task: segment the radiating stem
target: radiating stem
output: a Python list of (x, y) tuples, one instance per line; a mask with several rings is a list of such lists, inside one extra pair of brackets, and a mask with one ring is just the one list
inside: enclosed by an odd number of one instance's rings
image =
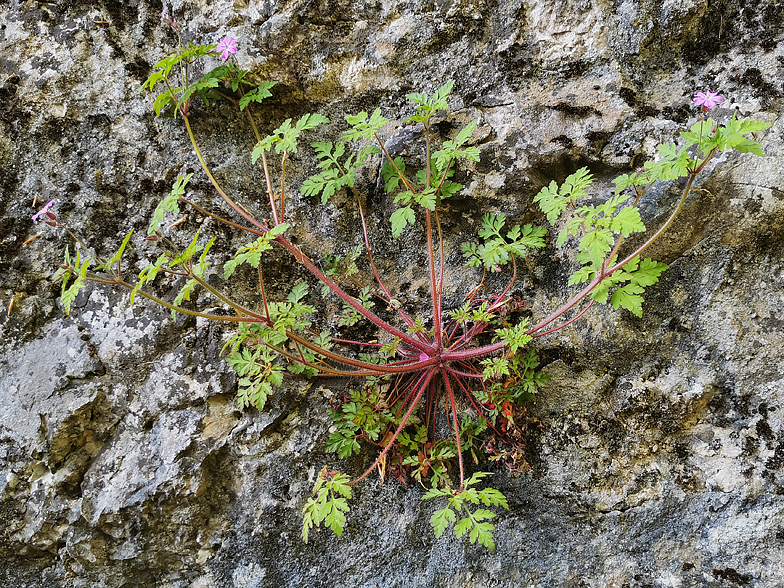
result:
[(367, 252), (371, 269), (377, 282), (387, 298), (387, 302), (393, 305), (399, 315), (409, 327), (414, 327), (414, 321), (401, 309), (393, 304), (393, 299), (391, 295), (382, 280), (375, 265), (371, 247), (363, 208), (358, 194), (352, 187), (356, 200), (361, 220), (366, 252)]
[(358, 478), (348, 483), (352, 485), (357, 483), (369, 475), (377, 466), (385, 456), (394, 443), (397, 438), (405, 427), (410, 417), (417, 405), (423, 393), (427, 388), (436, 370), (428, 370), (424, 376), (424, 380), (419, 385), (419, 389), (414, 399), (411, 401), (408, 409), (400, 424), (391, 438), (378, 457), (368, 469)]
[(190, 140), (201, 165), (205, 173), (215, 189), (231, 208), (247, 221), (264, 232), (269, 230), (265, 227), (234, 202), (223, 190), (217, 182), (209, 169), (206, 162), (203, 157), (196, 141), (187, 115), (183, 115)]
[(443, 369), (441, 369), (442, 380), (446, 388), (447, 393), (451, 410), (456, 442), (460, 476), (460, 491), (463, 491), (464, 479), (464, 471), (462, 453), (460, 438), (460, 432), (459, 421), (457, 415), (455, 399), (452, 390), (448, 373)]
[(265, 232), (243, 226), (221, 217), (212, 213), (181, 196), (180, 196), (179, 200), (185, 203), (203, 214), (229, 226), (258, 235), (264, 235)]
[(441, 325), (439, 309), (438, 292), (436, 280), (435, 266), (431, 217), (431, 211), (426, 208), (426, 224), (428, 248), (429, 264), (430, 280), (433, 314), (435, 337), (435, 345), (437, 350), (440, 351), (442, 346), (441, 333)]
[[(281, 235), (277, 235), (273, 240), (291, 253), (299, 263), (305, 265), (310, 272), (332, 291), (364, 317), (383, 330), (425, 353), (432, 352), (432, 347), (421, 341), (412, 337), (386, 322), (364, 307), (352, 297), (346, 293), (323, 273), (297, 248)], [(184, 117), (189, 137), (202, 167), (213, 186), (232, 209), (249, 222), (266, 234), (270, 229), (254, 219), (238, 205), (224, 192), (211, 173), (201, 153), (190, 125), (188, 117)]]
[[(259, 322), (257, 318), (253, 317), (233, 316), (225, 316), (217, 315), (195, 311), (182, 307), (171, 304), (149, 293), (142, 290), (137, 290), (137, 294), (146, 298), (171, 310), (185, 314), (197, 317), (226, 322), (241, 322), (250, 323)], [(123, 280), (114, 280), (112, 284), (121, 286), (131, 290), (135, 289), (133, 285)]]
[[(661, 236), (672, 223), (681, 210), (686, 198), (691, 191), (691, 187), (696, 177), (699, 172), (694, 172), (690, 174), (687, 184), (681, 197), (674, 211), (662, 227), (647, 241), (633, 253), (624, 260), (611, 268), (604, 275), (608, 275), (619, 269), (634, 258), (638, 256)], [(699, 169), (701, 170), (707, 162), (707, 159)]]

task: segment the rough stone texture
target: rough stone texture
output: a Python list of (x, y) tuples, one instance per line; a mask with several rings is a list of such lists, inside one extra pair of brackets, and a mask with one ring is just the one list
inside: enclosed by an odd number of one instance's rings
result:
[[(51, 230), (27, 246), (21, 244), (40, 230), (28, 220), (44, 200), (59, 197), (58, 214), (99, 250), (109, 251), (131, 227), (142, 227), (178, 172), (198, 166), (177, 120), (156, 120), (139, 86), (174, 40), (159, 24), (161, 5), (146, 0), (38, 1), (0, 0), (0, 299), (13, 310), (0, 313), (0, 587), (61, 587), (464, 586), (599, 587), (784, 586), (784, 435), (782, 351), (784, 347), (784, 124), (781, 120), (784, 7), (776, 0), (562, 0), (174, 1), (186, 40), (213, 43), (229, 33), (240, 41), (239, 63), (260, 79), (280, 79), (275, 98), (258, 111), (265, 130), (306, 111), (319, 111), (339, 122), (343, 113), (380, 107), (397, 121), (407, 114), (404, 95), (456, 79), (452, 113), (437, 126), (444, 134), (477, 117), (482, 160), (463, 180), (470, 188), (444, 212), (454, 302), (478, 279), (460, 268), (459, 246), (486, 211), (502, 210), (515, 220), (544, 222), (529, 203), (541, 185), (588, 164), (602, 182), (651, 156), (656, 143), (675, 137), (693, 115), (688, 101), (695, 90), (717, 89), (730, 98), (718, 115), (738, 111), (775, 124), (762, 138), (768, 158), (729, 156), (716, 164), (655, 254), (671, 268), (647, 295), (644, 318), (601, 309), (555, 336), (537, 342), (552, 381), (529, 410), (543, 422), (527, 474), (498, 473), (492, 482), (509, 496), (512, 509), (500, 515), (495, 552), (472, 546), (448, 533), (434, 540), (427, 521), (434, 506), (420, 502), (421, 490), (373, 480), (360, 484), (344, 537), (318, 531), (307, 546), (299, 540), (300, 510), (321, 464), (337, 462), (324, 453), (327, 399), (342, 383), (298, 381), (276, 395), (264, 413), (234, 410), (234, 377), (219, 357), (223, 333), (214, 327), (142, 306), (131, 311), (120, 293), (93, 287), (76, 301), (71, 318), (63, 316), (49, 277), (67, 239)], [(263, 191), (248, 158), (249, 136), (244, 121), (222, 111), (198, 108), (193, 123), (219, 178), (252, 207)], [(346, 198), (314, 211), (304, 199), (292, 200), (292, 215), (302, 247), (319, 256), (327, 243), (346, 251), (357, 242), (355, 213)], [(519, 292), (539, 315), (566, 297), (565, 274), (547, 249), (520, 283)], [(381, 238), (380, 264), (396, 285), (407, 286), (406, 304), (421, 304), (421, 253)], [(651, 190), (642, 206), (652, 225), (666, 214), (678, 191)], [(371, 222), (383, 238), (391, 206), (365, 181)], [(132, 260), (141, 268), (154, 252), (136, 232)], [(191, 194), (217, 204), (206, 180), (197, 170)], [(307, 155), (291, 159), (292, 182), (312, 167)], [(270, 279), (280, 289), (296, 270), (284, 264)], [(356, 474), (371, 457), (337, 465)], [(388, 128), (391, 146), (406, 147)], [(199, 223), (191, 214), (183, 235)], [(249, 279), (237, 295), (251, 296)]]

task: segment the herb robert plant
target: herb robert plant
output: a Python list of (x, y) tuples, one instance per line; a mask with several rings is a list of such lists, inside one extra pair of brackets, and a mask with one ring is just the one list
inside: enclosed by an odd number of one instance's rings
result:
[[(253, 113), (254, 105), (271, 97), (275, 81), (254, 85), (230, 57), (237, 52), (236, 40), (228, 37), (218, 44), (182, 46), (158, 63), (143, 87), (156, 92), (154, 112), (180, 117), (204, 173), (226, 205), (223, 213), (189, 200), (186, 187), (193, 174), (180, 176), (154, 213), (145, 239), (160, 250), (139, 276), (130, 279), (122, 258), (132, 237), (130, 232), (115, 253), (105, 258), (80, 242), (75, 257), (67, 250), (57, 275), (63, 282), (62, 301), (67, 313), (78, 292), (90, 281), (128, 289), (132, 303), (141, 296), (178, 313), (236, 324), (237, 330), (226, 345), (227, 360), (238, 374), (238, 405), (263, 409), (267, 399), (287, 377), (349, 377), (359, 383), (337, 396), (330, 413), (335, 425), (326, 446), (342, 459), (358, 453), (364, 445), (376, 448), (376, 460), (355, 479), (324, 467), (304, 508), (303, 538), (322, 523), (340, 536), (344, 530), (352, 486), (376, 469), (384, 476), (417, 480), (428, 489), (422, 498), (444, 501), (430, 520), (437, 537), (452, 525), (456, 534), (493, 549), (494, 507), (509, 508), (506, 498), (495, 488), (478, 488), (488, 472), (466, 473), (465, 457), (477, 463), (483, 450), (513, 468), (524, 468), (524, 428), (534, 423), (520, 406), (548, 379), (537, 371), (539, 362), (529, 342), (570, 325), (598, 302), (641, 315), (644, 289), (656, 283), (667, 266), (642, 256), (676, 218), (696, 179), (717, 153), (732, 150), (762, 155), (760, 146), (750, 136), (770, 125), (733, 117), (721, 124), (704, 115), (723, 99), (711, 92), (697, 94), (698, 117), (678, 145), (660, 144), (657, 159), (614, 180), (616, 190), (599, 204), (585, 204), (593, 179), (587, 169), (580, 169), (559, 185), (551, 181), (535, 198), (551, 225), (558, 228), (557, 246), (575, 248), (578, 265), (568, 284), (576, 290), (558, 310), (536, 320), (521, 318), (513, 295), (520, 259), (545, 246), (546, 228), (511, 224), (503, 214), (484, 214), (477, 242), (463, 245), (464, 262), (476, 271), (477, 284), (459, 308), (443, 308), (445, 253), (438, 213), (463, 187), (454, 177), (460, 163), (479, 161), (480, 152), (473, 142), (476, 120), (442, 138), (430, 124), (435, 113), (447, 110), (452, 81), (430, 94), (408, 94), (412, 107), (404, 122), (421, 127), (424, 158), (391, 157), (380, 138), (389, 121), (379, 110), (346, 116), (344, 129), (333, 142), (313, 142), (316, 172), (300, 186), (299, 195), (326, 205), (339, 192), (355, 201), (361, 223), (356, 248), (328, 254), (318, 263), (291, 241), (286, 202), (299, 196), (285, 180), (287, 155), (300, 152), (302, 135), (329, 120), (317, 113), (283, 121), (269, 134), (262, 136)], [(267, 211), (254, 217), (217, 182), (191, 128), (191, 107), (197, 96), (206, 104), (227, 102), (248, 120), (256, 144), (249, 155), (260, 167), (266, 192)], [(363, 166), (380, 162), (385, 192), (397, 207), (389, 219), (395, 239), (417, 226), (423, 230), (430, 300), (425, 308), (412, 308), (389, 290), (373, 259), (374, 235), (368, 229), (356, 177)], [(160, 230), (165, 217), (184, 205), (248, 235), (248, 240), (222, 268), (213, 268), (209, 253), (216, 237), (208, 239), (199, 232), (181, 249)], [(669, 218), (638, 247), (624, 247), (627, 236), (646, 231), (637, 206), (642, 195), (658, 181), (681, 184), (681, 196)], [(292, 284), (287, 298), (273, 301), (264, 283), (265, 253), (275, 247), (285, 251), (309, 273), (310, 279)], [(252, 271), (258, 278), (259, 303), (248, 307), (231, 298), (231, 287), (219, 287), (207, 277), (218, 271), (227, 281), (241, 271)], [(340, 315), (317, 324), (314, 302), (319, 296), (342, 304)], [(198, 308), (192, 301), (198, 289), (233, 312), (225, 316)], [(165, 300), (153, 293), (150, 286), (185, 278), (177, 296)], [(353, 340), (342, 333), (361, 320), (376, 331), (369, 340)], [(484, 272), (507, 272), (506, 285), (495, 292), (483, 284)], [(33, 220), (64, 228), (50, 202)], [(196, 62), (219, 63), (199, 78), (193, 74)], [(458, 409), (458, 402), (473, 408), (473, 417)], [(164, 20), (179, 34), (176, 21)]]

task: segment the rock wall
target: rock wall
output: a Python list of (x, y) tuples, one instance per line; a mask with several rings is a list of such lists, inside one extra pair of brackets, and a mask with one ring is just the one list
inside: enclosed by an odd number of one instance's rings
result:
[[(160, 23), (161, 4), (146, 0), (50, 1), (0, 0), (0, 298), (8, 311), (0, 313), (0, 587), (158, 587), (177, 588), (297, 586), (501, 587), (784, 586), (784, 431), (782, 350), (784, 346), (784, 124), (781, 119), (784, 8), (778, 0), (539, 0), (291, 0), (177, 0), (170, 5), (187, 41), (216, 42), (228, 33), (239, 40), (238, 62), (257, 78), (281, 81), (259, 112), (267, 131), (287, 117), (316, 110), (339, 122), (343, 114), (380, 107), (396, 121), (409, 115), (404, 95), (456, 80), (448, 126), (479, 118), (481, 161), (466, 177), (467, 191), (444, 212), (454, 302), (475, 278), (460, 268), (459, 242), (474, 235), (482, 213), (500, 209), (513, 219), (545, 224), (530, 202), (541, 186), (587, 164), (602, 182), (652, 156), (655, 143), (674, 138), (695, 113), (689, 99), (698, 89), (719, 91), (728, 98), (718, 115), (739, 112), (774, 124), (761, 138), (768, 157), (728, 156), (719, 160), (689, 200), (680, 219), (654, 254), (671, 267), (648, 293), (643, 318), (601, 308), (536, 346), (552, 379), (530, 410), (544, 426), (531, 445), (529, 472), (513, 475), (498, 467), (492, 483), (510, 498), (511, 510), (500, 515), (494, 552), (446, 534), (435, 540), (420, 489), (371, 479), (356, 487), (354, 505), (344, 537), (316, 531), (306, 546), (300, 539), (300, 511), (320, 467), (327, 462), (356, 475), (371, 456), (341, 462), (325, 452), (328, 398), (346, 383), (319, 380), (295, 382), (274, 397), (265, 412), (235, 410), (233, 373), (219, 357), (225, 332), (199, 320), (176, 319), (154, 306), (129, 307), (123, 294), (95, 286), (77, 299), (70, 317), (64, 315), (50, 277), (68, 237), (33, 225), (29, 218), (47, 199), (59, 198), (57, 214), (100, 251), (111, 252), (130, 228), (137, 227), (131, 259), (140, 270), (153, 253), (141, 237), (152, 211), (182, 170), (199, 168), (179, 120), (155, 118), (140, 85), (176, 40)], [(243, 120), (223, 110), (198, 107), (193, 124), (218, 177), (252, 208), (264, 191), (248, 155), (253, 141)], [(357, 243), (356, 214), (345, 199), (315, 211), (306, 199), (292, 198), (292, 217), (303, 249), (348, 251)], [(386, 238), (390, 206), (365, 178), (371, 222), (381, 236), (380, 266), (416, 305), (422, 253)], [(518, 288), (535, 313), (543, 314), (568, 296), (564, 271), (547, 248)], [(646, 223), (660, 222), (678, 194), (660, 188), (642, 202)], [(282, 288), (298, 271), (281, 260), (280, 270), (271, 269), (271, 289)], [(195, 197), (219, 205), (199, 170), (190, 188)], [(292, 183), (313, 168), (309, 155), (291, 159)], [(228, 255), (237, 244), (226, 232), (218, 254)], [(191, 213), (182, 233), (201, 225)], [(236, 294), (253, 296), (250, 279)]]

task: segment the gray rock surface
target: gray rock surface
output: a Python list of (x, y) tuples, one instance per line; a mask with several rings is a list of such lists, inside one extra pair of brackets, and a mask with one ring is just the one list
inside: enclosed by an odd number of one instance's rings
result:
[[(267, 131), (287, 117), (316, 110), (339, 122), (344, 114), (379, 107), (397, 122), (407, 115), (405, 93), (431, 90), (454, 78), (453, 111), (438, 127), (444, 132), (477, 117), (481, 162), (464, 175), (467, 191), (444, 212), (453, 303), (478, 279), (460, 268), (459, 243), (475, 234), (482, 213), (500, 210), (516, 221), (545, 223), (530, 201), (543, 184), (588, 164), (602, 183), (653, 156), (656, 143), (671, 139), (695, 116), (689, 100), (696, 90), (715, 89), (728, 97), (717, 116), (739, 112), (774, 124), (761, 137), (767, 158), (730, 155), (716, 163), (654, 254), (671, 267), (647, 293), (644, 317), (601, 309), (536, 345), (552, 379), (530, 410), (544, 426), (531, 445), (531, 470), (517, 476), (498, 468), (492, 482), (510, 498), (511, 510), (500, 515), (494, 552), (446, 534), (435, 540), (427, 522), (433, 509), (419, 489), (371, 479), (355, 487), (354, 507), (342, 539), (320, 530), (302, 544), (300, 510), (323, 463), (357, 475), (372, 456), (341, 462), (325, 452), (328, 398), (346, 384), (330, 381), (295, 382), (277, 393), (264, 412), (236, 411), (234, 374), (219, 357), (226, 332), (143, 304), (131, 310), (123, 293), (90, 287), (65, 317), (50, 279), (68, 236), (31, 223), (30, 218), (49, 198), (59, 198), (57, 214), (100, 251), (109, 252), (135, 226), (132, 260), (139, 270), (155, 253), (142, 239), (151, 212), (183, 169), (197, 169), (190, 193), (218, 206), (178, 120), (155, 118), (140, 85), (176, 40), (160, 23), (161, 4), (146, 0), (42, 1), (0, 0), (0, 299), (7, 311), (0, 318), (0, 587), (162, 587), (171, 588), (321, 586), (390, 587), (597, 587), (784, 586), (784, 368), (784, 123), (781, 119), (784, 8), (778, 0), (540, 0), (361, 0), (177, 0), (170, 4), (188, 42), (216, 42), (228, 33), (239, 40), (238, 62), (258, 79), (280, 80), (274, 96), (258, 112)], [(264, 192), (248, 153), (253, 141), (243, 120), (222, 110), (197, 107), (192, 122), (219, 179), (252, 208)], [(305, 198), (291, 198), (292, 217), (301, 247), (312, 254), (353, 249), (357, 216), (348, 200), (339, 198), (330, 207), (313, 209)], [(392, 209), (366, 179), (371, 222), (380, 235), (379, 264), (394, 286), (407, 285), (406, 305), (420, 304), (421, 252), (392, 241), (384, 220)], [(540, 317), (568, 297), (564, 269), (548, 247), (520, 283), (520, 293)], [(677, 198), (677, 189), (652, 190), (641, 203), (647, 224), (659, 223)], [(298, 270), (284, 263), (269, 277), (279, 292)], [(292, 185), (313, 167), (303, 153), (291, 160)], [(201, 222), (191, 213), (175, 237), (185, 239)], [(240, 243), (224, 233), (217, 254), (226, 256)], [(237, 286), (240, 297), (253, 297), (251, 280)]]

